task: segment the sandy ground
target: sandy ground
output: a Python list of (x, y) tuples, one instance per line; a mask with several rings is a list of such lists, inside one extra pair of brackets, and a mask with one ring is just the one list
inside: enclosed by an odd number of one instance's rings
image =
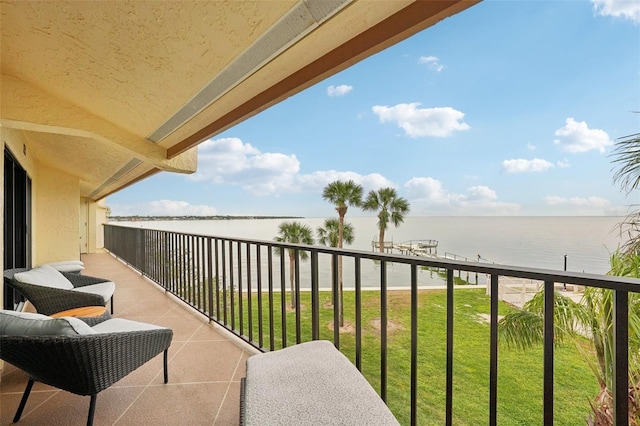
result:
[[(534, 288), (529, 288), (528, 291), (518, 291), (514, 288), (512, 288), (508, 291), (501, 291), (501, 295), (500, 299), (515, 306), (521, 307), (534, 296), (535, 292)], [(583, 293), (581, 290), (575, 291), (572, 285), (568, 285), (566, 290), (562, 284), (556, 284), (555, 289), (557, 291), (564, 296), (569, 297), (577, 303), (581, 300)]]

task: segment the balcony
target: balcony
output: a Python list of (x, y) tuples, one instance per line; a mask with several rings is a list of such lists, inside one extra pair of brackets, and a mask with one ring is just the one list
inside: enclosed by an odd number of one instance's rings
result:
[[(173, 328), (174, 336), (169, 352), (169, 382), (166, 386), (162, 380), (162, 354), (98, 395), (94, 425), (133, 425), (137, 424), (176, 425), (182, 424), (233, 425), (239, 423), (240, 378), (244, 376), (246, 358), (255, 351), (248, 347), (243, 348), (241, 342), (216, 325), (209, 324), (207, 318), (188, 307), (109, 254), (93, 254), (82, 256), (85, 263), (84, 274), (109, 278), (118, 284), (114, 298), (115, 317), (119, 317), (151, 323)], [(19, 425), (85, 425), (90, 397), (77, 396), (36, 382)], [(2, 426), (11, 424), (28, 377), (21, 371), (5, 363), (0, 383), (0, 419)]]
[[(169, 385), (161, 384), (161, 358), (157, 358), (99, 395), (95, 424), (238, 424), (239, 391), (247, 357), (258, 351), (274, 350), (312, 339), (329, 339), (352, 360), (396, 414), (402, 424), (421, 424), (426, 412), (431, 424), (475, 424), (468, 412), (455, 411), (464, 392), (464, 361), (456, 351), (465, 335), (455, 312), (466, 306), (453, 286), (456, 276), (474, 276), (473, 283), (480, 277), (488, 287), (486, 331), (479, 355), (487, 360), (483, 374), (486, 386), (475, 409), (483, 424), (497, 425), (504, 391), (498, 385), (505, 370), (517, 370), (523, 366), (499, 364), (498, 330), (499, 286), (501, 276), (540, 281), (545, 290), (544, 323), (544, 346), (535, 365), (526, 365), (526, 370), (540, 369), (539, 390), (525, 389), (526, 398), (535, 398), (539, 420), (531, 424), (563, 424), (561, 407), (556, 401), (561, 391), (557, 387), (565, 378), (556, 376), (553, 325), (553, 290), (566, 284), (606, 288), (615, 290), (615, 384), (614, 395), (625, 395), (628, 388), (628, 323), (629, 295), (640, 288), (634, 279), (543, 270), (416, 256), (405, 256), (262, 241), (244, 240), (109, 225), (105, 226), (105, 247), (134, 269), (106, 254), (85, 256), (86, 274), (107, 277), (116, 282), (115, 315), (171, 327), (175, 333), (169, 360)], [(83, 424), (88, 404), (86, 399), (38, 385), (30, 400), (20, 424)], [(436, 308), (445, 313), (440, 324), (430, 323), (421, 317), (425, 309), (420, 279), (433, 272), (444, 277), (445, 302)], [(9, 365), (2, 374), (2, 424), (9, 424), (14, 411), (3, 407), (16, 407), (27, 378)], [(438, 396), (424, 394), (425, 348), (436, 340), (444, 342), (439, 369), (427, 373), (429, 381), (441, 383)], [(350, 296), (345, 301), (345, 318), (353, 328), (346, 331), (331, 326), (339, 321), (338, 260), (344, 261), (344, 282)], [(628, 399), (615, 397), (616, 425), (627, 424)], [(409, 319), (404, 329), (394, 329), (399, 299)], [(293, 278), (296, 297), (292, 308), (282, 295), (289, 292), (289, 278)], [(400, 350), (391, 350), (390, 343), (402, 333), (409, 343)], [(365, 318), (365, 308), (375, 306), (377, 330), (371, 333), (371, 318)], [(294, 255), (306, 250), (311, 262), (301, 262), (297, 256), (289, 257), (289, 249)], [(409, 366), (399, 381), (394, 371), (399, 363)], [(389, 287), (403, 283), (404, 291), (394, 291)]]

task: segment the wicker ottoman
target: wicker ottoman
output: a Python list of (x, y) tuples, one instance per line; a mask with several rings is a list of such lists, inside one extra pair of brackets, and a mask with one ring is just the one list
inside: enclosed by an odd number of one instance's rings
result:
[(281, 425), (313, 426), (330, 424), (335, 425), (397, 426), (399, 423), (373, 388), (351, 362), (328, 341), (313, 341), (292, 346), (281, 350), (255, 355), (248, 358), (246, 376), (241, 383), (241, 426)]

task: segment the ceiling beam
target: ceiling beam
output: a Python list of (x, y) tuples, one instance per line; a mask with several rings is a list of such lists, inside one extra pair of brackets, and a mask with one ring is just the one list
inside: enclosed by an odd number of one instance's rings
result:
[(99, 117), (61, 99), (53, 97), (17, 78), (3, 73), (0, 77), (0, 86), (2, 102), (2, 126), (19, 130), (30, 131), (85, 138), (97, 140), (116, 150), (126, 150), (129, 156), (151, 164), (161, 170), (183, 173), (192, 173), (197, 169), (197, 150), (185, 151), (180, 155), (168, 158), (166, 149), (144, 138), (132, 134)]

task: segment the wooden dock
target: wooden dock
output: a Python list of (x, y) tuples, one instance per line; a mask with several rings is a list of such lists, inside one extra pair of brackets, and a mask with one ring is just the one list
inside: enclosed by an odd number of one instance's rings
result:
[[(401, 254), (420, 256), (437, 257), (438, 240), (411, 240), (400, 243), (395, 243), (392, 241), (383, 241), (383, 247), (385, 252), (390, 253), (397, 251)], [(378, 251), (380, 248), (380, 244), (378, 240), (373, 240), (371, 244), (373, 251)]]

